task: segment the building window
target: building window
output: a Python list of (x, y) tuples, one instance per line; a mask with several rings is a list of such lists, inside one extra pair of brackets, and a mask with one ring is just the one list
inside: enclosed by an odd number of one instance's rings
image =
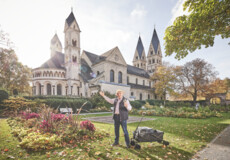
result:
[(143, 86), (145, 86), (145, 80), (143, 80)]
[(57, 95), (62, 95), (62, 86), (63, 85), (59, 84), (57, 86)]
[(97, 77), (100, 73), (99, 70), (98, 72), (97, 70)]
[(129, 76), (127, 76), (127, 83), (129, 83)]
[(140, 100), (142, 100), (142, 93), (140, 93)]
[(148, 99), (150, 99), (150, 94), (148, 94)]
[(110, 70), (110, 82), (114, 82), (114, 71), (112, 70)]
[(154, 60), (153, 58), (152, 63), (155, 63), (155, 59)]
[(137, 64), (138, 69), (139, 68), (139, 64)]
[(122, 72), (119, 71), (118, 76), (118, 83), (122, 83)]
[(134, 96), (134, 94), (135, 93), (131, 92), (131, 96)]
[(138, 59), (138, 56), (136, 56), (136, 59)]
[(48, 83), (47, 86), (47, 95), (51, 95), (51, 84)]
[(138, 79), (136, 77), (136, 84), (138, 84)]
[(76, 47), (77, 41), (76, 40), (72, 40), (72, 44), (75, 48)]
[(149, 64), (151, 64), (151, 60), (149, 60)]
[(157, 95), (155, 95), (155, 99), (157, 99)]
[(153, 55), (153, 51), (151, 51), (151, 55)]
[(151, 81), (149, 81), (149, 87), (151, 87)]

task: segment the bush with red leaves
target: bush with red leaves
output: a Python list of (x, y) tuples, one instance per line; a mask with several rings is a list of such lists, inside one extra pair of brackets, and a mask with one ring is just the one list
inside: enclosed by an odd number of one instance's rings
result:
[(80, 123), (80, 127), (83, 129), (86, 129), (90, 131), (95, 131), (96, 129), (94, 125), (91, 121), (85, 120), (87, 121), (83, 121)]

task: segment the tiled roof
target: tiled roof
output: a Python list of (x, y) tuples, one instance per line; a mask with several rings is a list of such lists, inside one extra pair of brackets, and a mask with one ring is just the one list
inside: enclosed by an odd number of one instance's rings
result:
[(141, 85), (137, 84), (128, 83), (128, 86), (129, 84), (131, 88), (138, 89), (146, 89), (144, 90), (149, 89), (147, 90), (154, 89), (148, 86)]
[(65, 69), (64, 64), (64, 54), (60, 52), (56, 52), (55, 55), (48, 60), (38, 68), (54, 68), (61, 69)]
[(144, 49), (142, 41), (140, 35), (139, 37), (136, 49), (138, 52), (139, 57), (141, 58), (142, 57), (142, 53)]
[(83, 51), (85, 52), (87, 56), (90, 60), (92, 64), (95, 64), (105, 60), (107, 58), (105, 56), (101, 56), (91, 53), (87, 51)]
[(159, 43), (159, 39), (156, 32), (155, 27), (154, 30), (151, 42), (153, 46), (155, 53), (157, 53)]
[(143, 69), (138, 68), (130, 65), (127, 65), (127, 73), (130, 74), (136, 75), (142, 77), (149, 78), (150, 77), (148, 73)]

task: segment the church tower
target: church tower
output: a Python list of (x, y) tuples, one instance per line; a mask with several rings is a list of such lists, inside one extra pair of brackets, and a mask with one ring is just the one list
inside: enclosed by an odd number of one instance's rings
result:
[(150, 43), (150, 45), (149, 50), (147, 56), (147, 71), (151, 76), (154, 73), (157, 67), (157, 66), (162, 65), (162, 54), (160, 44), (159, 37), (158, 39), (157, 33), (154, 27), (153, 35)]
[(133, 66), (146, 70), (146, 59), (145, 52), (142, 41), (140, 35), (139, 37), (136, 49), (134, 55), (133, 62)]
[(51, 57), (53, 57), (54, 56), (56, 52), (62, 52), (62, 45), (56, 33), (53, 38), (51, 40), (50, 47), (51, 53)]
[(68, 17), (65, 22), (64, 32), (65, 36), (64, 43), (65, 41), (65, 49), (64, 47), (65, 55), (65, 61), (66, 75), (68, 90), (67, 88), (68, 93), (66, 94), (71, 95), (79, 95), (79, 90), (80, 82), (79, 78), (80, 68), (80, 32), (81, 32), (78, 24), (72, 11)]

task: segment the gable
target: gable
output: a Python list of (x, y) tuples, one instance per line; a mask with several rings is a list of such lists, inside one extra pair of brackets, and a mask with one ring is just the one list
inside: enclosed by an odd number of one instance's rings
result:
[(106, 61), (114, 62), (115, 63), (126, 66), (127, 64), (122, 55), (118, 47), (116, 47), (111, 50), (102, 55), (102, 56), (106, 56)]

